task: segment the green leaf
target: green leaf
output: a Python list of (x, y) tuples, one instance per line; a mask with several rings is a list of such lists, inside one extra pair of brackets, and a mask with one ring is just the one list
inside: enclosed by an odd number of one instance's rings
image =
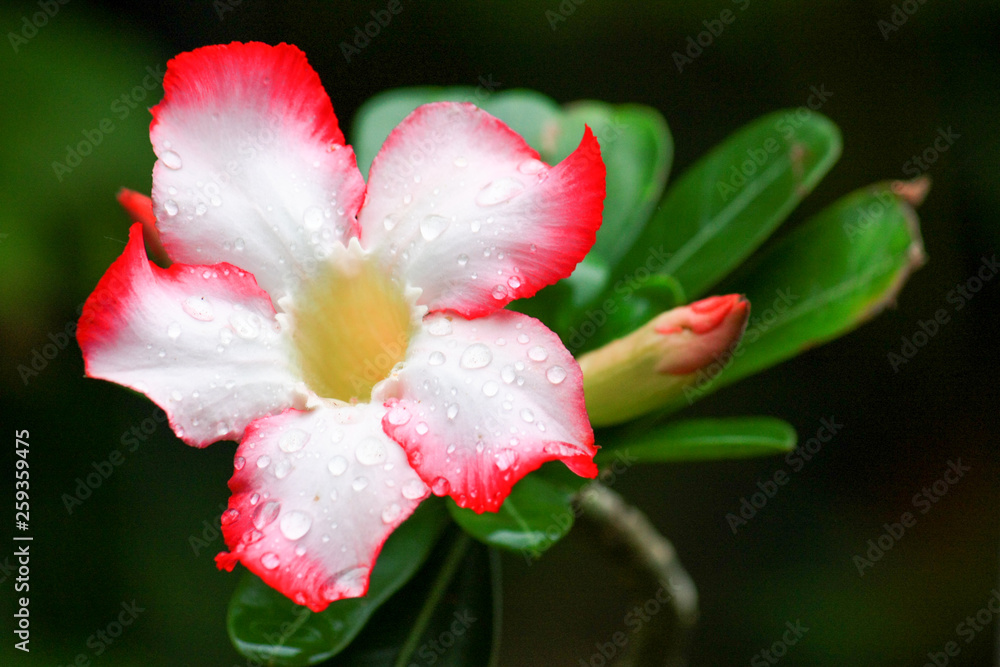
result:
[(786, 110), (762, 117), (736, 132), (685, 172), (668, 191), (661, 205), (615, 275), (624, 275), (632, 268), (646, 263), (655, 249), (657, 256), (669, 255), (658, 271), (676, 277), (690, 297), (697, 297), (734, 269), (766, 239), (829, 170), (841, 154), (840, 130), (829, 120), (816, 112), (801, 121)]
[(410, 579), (427, 557), (449, 520), (441, 503), (433, 500), (423, 502), (410, 518), (394, 531), (385, 544), (372, 571), (368, 593), (365, 597), (334, 602), (324, 612), (316, 613), (298, 605), (265, 584), (257, 576), (247, 573), (242, 579), (230, 603), (227, 622), (230, 639), (241, 654), (274, 665), (312, 665), (332, 657), (344, 649), (365, 625), (374, 611)]
[(708, 460), (772, 455), (791, 451), (796, 446), (797, 438), (794, 428), (783, 420), (767, 417), (741, 417), (718, 419), (701, 419), (673, 422), (620, 440), (620, 446), (616, 449), (602, 449), (597, 459), (601, 466), (619, 453), (624, 453), (629, 459), (640, 463), (695, 460)]
[(346, 667), (406, 667), (413, 664), (456, 665), (495, 665), (500, 636), (501, 606), (500, 559), (484, 545), (472, 541), (467, 534), (456, 530), (453, 536), (443, 539), (416, 577), (379, 610), (365, 629), (345, 652), (337, 657), (337, 664)]
[(733, 352), (731, 363), (715, 380), (693, 388), (689, 400), (778, 363), (809, 348), (841, 336), (881, 312), (886, 305), (893, 302), (910, 274), (925, 261), (916, 213), (904, 199), (894, 193), (891, 182), (871, 186), (845, 196), (769, 248), (727, 282), (726, 290), (745, 292), (751, 303), (751, 317), (742, 341)]
[(485, 544), (503, 549), (519, 551), (535, 556), (539, 555), (550, 547), (567, 533), (573, 524), (574, 514), (571, 505), (572, 493), (536, 475), (528, 475), (516, 484), (499, 511), (477, 514), (472, 510), (460, 508), (452, 502), (447, 503), (452, 517), (461, 528)]

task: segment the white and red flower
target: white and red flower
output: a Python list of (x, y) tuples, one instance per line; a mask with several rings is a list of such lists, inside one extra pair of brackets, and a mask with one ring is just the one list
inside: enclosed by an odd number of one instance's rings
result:
[[(317, 612), (339, 598), (364, 595), (372, 565), (386, 538), (433, 491), (477, 512), (497, 510), (516, 481), (548, 460), (560, 460), (581, 476), (595, 477), (593, 434), (585, 411), (580, 368), (556, 336), (537, 320), (502, 308), (569, 274), (591, 247), (601, 220), (606, 176), (596, 140), (588, 128), (577, 151), (550, 167), (507, 125), (469, 104), (441, 103), (419, 107), (390, 134), (364, 182), (315, 71), (295, 46), (238, 43), (201, 48), (171, 60), (164, 82), (165, 99), (152, 110), (151, 138), (156, 154), (152, 196), (158, 239), (174, 264), (165, 270), (146, 259), (141, 223), (133, 225), (128, 244), (85, 304), (78, 335), (88, 374), (144, 392), (166, 411), (176, 435), (198, 448), (221, 439), (239, 439), (229, 505), (221, 520), (228, 552), (216, 558), (228, 570), (240, 561), (270, 585)], [(143, 201), (130, 205), (142, 219)]]

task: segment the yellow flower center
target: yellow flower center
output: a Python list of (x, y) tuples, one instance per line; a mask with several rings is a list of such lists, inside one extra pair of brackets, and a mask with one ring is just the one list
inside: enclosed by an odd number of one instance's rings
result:
[(297, 297), (294, 309), (295, 324), (293, 337), (302, 374), (312, 390), (321, 396), (349, 402), (353, 400), (369, 401), (373, 386), (387, 377), (391, 369), (404, 358), (414, 326), (411, 317), (412, 310), (400, 287), (369, 259), (352, 251), (344, 252)]

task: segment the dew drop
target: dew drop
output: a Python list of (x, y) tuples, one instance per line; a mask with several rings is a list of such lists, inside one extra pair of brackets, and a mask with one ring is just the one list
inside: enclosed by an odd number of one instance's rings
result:
[(565, 369), (557, 365), (549, 368), (546, 372), (546, 377), (549, 382), (555, 385), (557, 385), (563, 382), (567, 376)]
[(348, 461), (342, 456), (339, 455), (332, 458), (328, 464), (328, 471), (335, 476), (340, 476), (345, 472), (348, 466)]
[(433, 321), (427, 326), (427, 330), (431, 335), (440, 336), (448, 335), (452, 333), (452, 324), (446, 317), (439, 317)]
[(177, 340), (181, 333), (181, 328), (180, 323), (174, 322), (169, 325), (167, 329), (167, 333), (168, 337), (172, 340)]
[(434, 366), (439, 366), (445, 363), (446, 359), (444, 354), (439, 351), (434, 351), (428, 356), (428, 361), (429, 365)]
[(352, 488), (356, 491), (361, 491), (367, 487), (369, 483), (367, 478), (363, 477), (357, 477), (352, 483)]
[(275, 554), (271, 552), (266, 552), (261, 557), (261, 564), (265, 569), (272, 570), (276, 569), (280, 563), (279, 557)]
[(420, 223), (420, 228), (421, 236), (427, 241), (432, 241), (438, 237), (446, 230), (450, 223), (447, 218), (439, 215), (432, 214), (425, 217)]
[(458, 404), (452, 403), (447, 409), (446, 413), (448, 420), (454, 420), (457, 416), (459, 409)]
[(282, 435), (279, 439), (278, 445), (281, 450), (290, 453), (297, 451), (303, 448), (311, 436), (306, 432), (300, 429), (290, 429)]
[(270, 465), (271, 460), (268, 455), (262, 455), (257, 458), (256, 463), (257, 467), (262, 469)]
[(504, 300), (507, 296), (507, 289), (502, 285), (498, 284), (494, 286), (494, 287), (491, 293), (492, 297), (497, 300)]
[(370, 466), (381, 464), (387, 459), (387, 452), (385, 447), (381, 441), (374, 437), (368, 437), (361, 441), (358, 445), (355, 451), (355, 455), (359, 463), (363, 465)]
[(171, 393), (171, 399), (174, 401), (178, 402), (182, 400), (183, 398), (183, 394), (179, 391), (174, 389)]
[(515, 276), (511, 276), (507, 282), (508, 286), (512, 289), (516, 289), (521, 286), (521, 282), (519, 278)]
[(239, 511), (233, 508), (230, 508), (223, 512), (220, 518), (221, 525), (229, 525), (236, 521), (239, 517)]
[(180, 169), (184, 165), (179, 155), (174, 150), (166, 150), (160, 158), (166, 167), (176, 170)]
[(196, 204), (195, 213), (199, 216), (204, 215), (207, 211), (207, 206), (203, 202), (199, 202)]
[(507, 384), (511, 384), (515, 380), (516, 376), (514, 371), (511, 366), (508, 365), (503, 367), (501, 371), (501, 377), (503, 381)]
[(443, 477), (438, 477), (433, 481), (432, 488), (433, 493), (438, 496), (446, 496), (450, 491), (450, 484), (448, 480)]
[(460, 364), (463, 368), (470, 369), (477, 369), (482, 368), (490, 364), (492, 360), (492, 353), (488, 347), (482, 343), (474, 343), (466, 348), (461, 357)]
[(383, 220), (383, 225), (386, 231), (390, 231), (396, 227), (398, 220), (396, 216), (392, 214), (386, 216)]
[(258, 316), (251, 314), (236, 312), (229, 317), (229, 322), (237, 336), (246, 340), (254, 340), (260, 335), (260, 320)]
[(280, 503), (276, 501), (269, 501), (258, 507), (253, 511), (251, 518), (253, 524), (256, 529), (261, 530), (276, 519), (280, 511)]
[(250, 498), (250, 502), (251, 506), (252, 506), (256, 505), (259, 501), (260, 497), (260, 494), (256, 492), (252, 494)]
[(537, 174), (546, 168), (546, 164), (536, 159), (532, 158), (522, 161), (518, 166), (518, 171), (523, 174), (530, 175)]
[(300, 511), (297, 510), (286, 513), (281, 519), (279, 525), (281, 532), (288, 540), (298, 540), (308, 532), (312, 524), (312, 516)]
[(496, 455), (495, 462), (498, 468), (502, 471), (506, 471), (514, 465), (516, 464), (518, 456), (516, 452), (510, 449), (504, 449)]
[(469, 260), (469, 256), (465, 253), (461, 253), (457, 258), (457, 263), (461, 266), (466, 266)]
[(178, 204), (173, 199), (169, 199), (164, 202), (164, 208), (168, 216), (174, 216), (178, 213), (179, 209)]
[(425, 435), (428, 433), (429, 429), (428, 425), (424, 422), (418, 422), (414, 428), (418, 435)]
[(393, 503), (385, 508), (382, 512), (381, 517), (384, 524), (391, 524), (397, 520), (401, 514), (402, 510), (399, 504)]
[(475, 199), (475, 203), (481, 206), (493, 206), (508, 201), (519, 194), (524, 191), (524, 187), (517, 179), (503, 178), (492, 182), (486, 185), (477, 195)]
[(236, 471), (242, 470), (245, 465), (245, 458), (241, 456), (237, 456), (234, 460), (234, 467)]
[(527, 344), (530, 340), (527, 334), (523, 333), (522, 333), (517, 336), (517, 341), (522, 344)]
[(238, 251), (244, 251), (246, 246), (245, 240), (241, 238), (237, 238), (234, 242), (234, 248)]
[(277, 479), (282, 479), (286, 477), (291, 470), (291, 462), (287, 459), (283, 459), (275, 465), (274, 474)]
[(409, 422), (410, 418), (411, 418), (408, 410), (398, 405), (394, 405), (387, 414), (387, 419), (391, 425), (402, 426)]
[(411, 500), (415, 500), (423, 497), (427, 491), (427, 487), (420, 479), (413, 479), (403, 485), (401, 492), (404, 498)]
[(499, 386), (496, 382), (491, 380), (483, 384), (482, 389), (484, 395), (491, 398), (497, 395), (499, 390)]
[(199, 321), (212, 321), (214, 318), (214, 309), (211, 303), (204, 297), (193, 297), (186, 298), (182, 305), (183, 310), (190, 316)]
[(520, 416), (524, 422), (530, 423), (534, 421), (534, 414), (529, 408), (525, 408), (520, 411)]
[(529, 349), (528, 354), (529, 358), (535, 361), (540, 362), (545, 361), (548, 357), (548, 353), (543, 347), (539, 346), (535, 346)]

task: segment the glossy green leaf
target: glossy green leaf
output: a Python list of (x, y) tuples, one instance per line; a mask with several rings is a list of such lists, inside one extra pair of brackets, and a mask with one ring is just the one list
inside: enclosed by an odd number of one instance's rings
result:
[(693, 460), (708, 460), (772, 455), (791, 451), (796, 446), (797, 438), (794, 428), (783, 420), (767, 417), (740, 417), (717, 419), (700, 419), (674, 422), (643, 431), (621, 440), (619, 449), (602, 449), (598, 456), (598, 462), (602, 465), (619, 453), (625, 453), (629, 460), (640, 463)]
[(498, 512), (487, 512), (477, 514), (471, 510), (460, 508), (451, 501), (448, 506), (454, 520), (468, 533), (485, 544), (503, 549), (520, 551), (533, 556), (541, 554), (566, 534), (573, 524), (574, 514), (571, 504), (572, 493), (551, 483), (537, 475), (529, 475), (516, 484)]
[(916, 213), (908, 203), (893, 192), (891, 183), (880, 183), (845, 196), (768, 249), (726, 283), (725, 290), (745, 293), (751, 303), (751, 317), (742, 341), (733, 351), (727, 368), (713, 381), (702, 382), (687, 392), (689, 401), (704, 395), (714, 389), (771, 366), (819, 344), (841, 336), (876, 315), (895, 298), (912, 271), (925, 261)]
[(442, 503), (432, 499), (423, 503), (387, 540), (371, 574), (369, 591), (365, 597), (334, 602), (324, 612), (316, 613), (298, 605), (265, 584), (256, 576), (248, 573), (243, 577), (230, 603), (227, 622), (230, 639), (241, 654), (274, 665), (312, 665), (332, 657), (344, 649), (365, 625), (375, 610), (410, 579), (427, 557), (448, 522), (448, 518)]
[(432, 664), (440, 666), (495, 665), (500, 636), (501, 602), (500, 562), (496, 554), (461, 531), (457, 530), (441, 541), (419, 573), (375, 614), (368, 625), (347, 650), (337, 657), (336, 664), (345, 667), (389, 667)]
[(670, 188), (648, 226), (616, 273), (624, 274), (647, 261), (651, 252), (668, 256), (658, 270), (677, 278), (691, 299), (701, 295), (747, 258), (777, 227), (828, 171), (841, 154), (840, 130), (829, 120), (816, 112), (803, 119), (783, 110), (754, 121), (731, 136), (685, 172)]

